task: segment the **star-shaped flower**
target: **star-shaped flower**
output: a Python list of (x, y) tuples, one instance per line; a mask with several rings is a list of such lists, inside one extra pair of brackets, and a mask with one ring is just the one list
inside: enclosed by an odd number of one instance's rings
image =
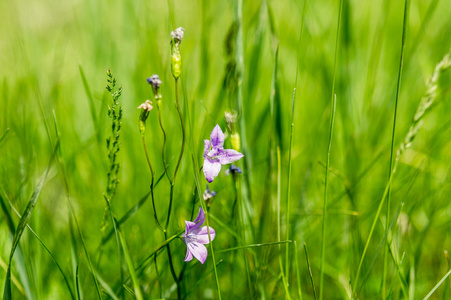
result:
[[(242, 158), (244, 155), (232, 149), (223, 149), (224, 138), (224, 134), (219, 126), (220, 125), (216, 125), (210, 135), (210, 140), (204, 140), (204, 160), (203, 169), (206, 179), (210, 184), (219, 173), (221, 169), (221, 165), (229, 164), (238, 160)], [(211, 143), (211, 149), (209, 148)]]
[[(193, 222), (185, 221), (186, 227), (185, 232), (182, 236), (185, 242), (187, 247), (187, 251), (185, 261), (191, 261), (193, 258), (193, 256), (203, 264), (206, 261), (208, 253), (206, 247), (203, 245), (209, 243), (208, 231), (206, 226), (201, 227), (205, 220), (205, 215), (203, 209), (199, 206), (199, 213), (197, 217)], [(210, 236), (212, 242), (215, 237), (215, 230), (210, 227)]]

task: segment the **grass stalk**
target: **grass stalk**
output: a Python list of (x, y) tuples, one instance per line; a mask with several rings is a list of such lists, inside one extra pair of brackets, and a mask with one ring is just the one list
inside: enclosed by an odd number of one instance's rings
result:
[(339, 10), (337, 22), (336, 40), (335, 47), (333, 74), (332, 90), (331, 95), (331, 101), (333, 104), (333, 109), (331, 113), (330, 123), (329, 142), (327, 155), (327, 159), (325, 177), (324, 199), (323, 206), (323, 220), (322, 229), (321, 252), (320, 275), (320, 288), (319, 299), (322, 300), (323, 299), (324, 271), (325, 245), (326, 240), (325, 236), (326, 230), (326, 220), (327, 198), (327, 187), (330, 153), (331, 143), (335, 113), (336, 100), (335, 91), (336, 69), (338, 53), (339, 42), (339, 38), (341, 19), (342, 9), (343, 5), (342, 0), (340, 0), (339, 5)]
[(324, 193), (323, 212), (322, 232), (321, 253), (320, 276), (320, 300), (322, 299), (323, 291), (324, 262), (325, 258), (326, 229), (327, 205), (327, 195), (328, 179), (328, 175), (330, 163), (330, 156), (332, 140), (334, 124), (336, 107), (336, 95), (334, 95), (332, 100), (333, 100), (330, 122), (329, 138), (327, 155), (325, 175), (325, 184)]
[[(290, 238), (290, 225), (291, 203), (291, 186), (292, 164), (292, 155), (293, 139), (294, 117), (294, 106), (295, 102), (296, 88), (293, 89), (291, 108), (291, 115), (290, 138), (289, 150), (288, 171), (287, 195), (286, 230), (286, 239), (289, 240)], [(290, 259), (289, 254), (289, 245), (286, 245), (286, 259), (285, 272), (288, 285), (289, 283), (289, 263)]]
[[(277, 229), (278, 239), (279, 245), (281, 242), (281, 188), (281, 158), (280, 149), (281, 148), (277, 147), (277, 160), (278, 164), (277, 181)], [(286, 293), (286, 297), (287, 299), (291, 299), (290, 293), (289, 292), (288, 283), (286, 275), (284, 272), (282, 258), (280, 254), (280, 244), (279, 247), (279, 256), (278, 254), (279, 260), (280, 272), (282, 279), (283, 286)]]
[[(404, 10), (403, 25), (401, 44), (401, 49), (399, 66), (398, 71), (397, 85), (395, 101), (394, 106), (394, 112), (392, 132), (391, 141), (390, 153), (389, 176), (390, 177), (392, 173), (394, 157), (394, 151), (395, 139), (396, 125), (398, 106), (401, 84), (402, 73), (405, 44), (407, 25), (409, 4), (409, 0), (405, 0)], [(387, 242), (387, 247), (384, 253), (383, 277), (382, 280), (382, 299), (384, 300), (386, 297), (386, 280), (388, 264), (388, 239)], [(387, 238), (389, 234), (389, 222), (391, 199), (391, 188), (389, 187), (387, 198), (387, 213), (385, 227)]]
[(306, 260), (307, 265), (309, 273), (309, 277), (311, 282), (314, 298), (316, 300), (317, 298), (317, 296), (314, 281), (312, 272), (309, 260), (309, 258), (306, 243), (304, 243), (304, 249)]
[(451, 274), (451, 270), (447, 272), (445, 275), (434, 287), (425, 297), (423, 300), (425, 300), (429, 299), (432, 295), (440, 286)]

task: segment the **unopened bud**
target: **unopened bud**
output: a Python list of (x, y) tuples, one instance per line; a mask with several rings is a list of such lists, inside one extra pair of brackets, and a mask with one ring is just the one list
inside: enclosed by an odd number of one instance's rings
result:
[(240, 135), (236, 132), (235, 132), (231, 134), (231, 141), (233, 149), (237, 150), (235, 151), (240, 151)]
[(171, 70), (173, 75), (175, 79), (179, 78), (181, 74), (181, 65), (182, 61), (179, 47), (182, 40), (184, 36), (184, 28), (180, 27), (171, 32), (171, 44), (172, 48), (171, 61)]
[(150, 100), (146, 100), (146, 102), (142, 103), (139, 107), (138, 105), (138, 109), (142, 109), (139, 119), (139, 128), (141, 135), (144, 135), (146, 127), (146, 120), (149, 114), (149, 113), (153, 108), (152, 103)]
[(174, 78), (177, 79), (180, 77), (181, 73), (181, 62), (182, 62), (180, 53), (178, 50), (174, 50), (171, 56), (171, 70)]
[(154, 93), (156, 101), (157, 100), (161, 99), (161, 96), (159, 92), (159, 89), (162, 83), (162, 82), (159, 78), (159, 76), (155, 74), (148, 78), (147, 77), (147, 82), (152, 86)]

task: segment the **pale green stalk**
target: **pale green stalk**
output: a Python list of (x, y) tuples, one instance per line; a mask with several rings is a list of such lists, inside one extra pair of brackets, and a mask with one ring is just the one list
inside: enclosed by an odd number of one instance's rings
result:
[(330, 125), (329, 145), (328, 147), (326, 167), (325, 178), (324, 200), (323, 205), (323, 219), (322, 230), (321, 253), (320, 276), (320, 294), (319, 299), (322, 300), (323, 299), (324, 269), (325, 247), (326, 220), (327, 198), (327, 188), (328, 174), (330, 155), (331, 143), (333, 127), (333, 123), (335, 115), (336, 96), (335, 95), (335, 85), (336, 69), (338, 53), (339, 41), (340, 26), (341, 22), (342, 6), (342, 0), (340, 0), (339, 5), (339, 11), (337, 23), (336, 39), (335, 48), (334, 62), (333, 77), (331, 99), (333, 103), (333, 111), (331, 112)]
[(330, 157), (331, 147), (333, 132), (335, 115), (336, 107), (336, 94), (333, 98), (333, 103), (330, 120), (330, 130), (328, 147), (326, 164), (324, 196), (323, 211), (322, 235), (321, 252), (320, 278), (320, 299), (322, 299), (323, 291), (323, 280), (324, 264), (325, 254), (326, 228), (327, 196), (328, 178), (328, 174), (330, 162)]
[(304, 250), (307, 264), (309, 273), (310, 280), (311, 282), (312, 288), (314, 295), (314, 299), (316, 300), (317, 298), (315, 286), (312, 273), (311, 267), (310, 265), (308, 253), (306, 243), (304, 243)]
[[(399, 67), (398, 71), (397, 86), (395, 102), (392, 133), (391, 139), (390, 158), (389, 173), (389, 177), (391, 176), (393, 165), (394, 154), (395, 134), (397, 115), (399, 95), (400, 93), (403, 62), (404, 54), (405, 42), (407, 26), (408, 12), (409, 4), (409, 0), (405, 0), (404, 12), (403, 27), (401, 43), (401, 50)], [(382, 278), (382, 300), (386, 299), (386, 282), (388, 259), (388, 249), (387, 247), (384, 253), (383, 280)], [(390, 216), (391, 194), (391, 190), (389, 186), (387, 198), (387, 207), (386, 222), (385, 227), (387, 238), (387, 246), (388, 248), (389, 222)]]
[(302, 294), (301, 281), (300, 276), (300, 272), (298, 258), (298, 254), (297, 243), (298, 242), (294, 241), (294, 246), (295, 252), (294, 250), (295, 256), (296, 273), (298, 288), (298, 295), (300, 300), (302, 300), (303, 299)]
[[(282, 241), (281, 240), (281, 209), (280, 211), (281, 203), (281, 160), (280, 149), (278, 145), (277, 150), (277, 160), (278, 164), (277, 181), (277, 226), (278, 242)], [(285, 274), (284, 274), (282, 258), (280, 254), (280, 244), (279, 247), (279, 263), (282, 280), (287, 299), (291, 299), (291, 298), (288, 287), (288, 283)]]
[(436, 285), (426, 296), (423, 300), (426, 300), (430, 298), (431, 296), (439, 287), (451, 274), (451, 269), (449, 272), (445, 274), (445, 275)]
[[(294, 104), (296, 92), (296, 88), (294, 88), (292, 95), (291, 116), (290, 139), (289, 153), (288, 168), (287, 200), (286, 225), (286, 235), (287, 241), (290, 237), (290, 225), (291, 203), (291, 185), (292, 163), (292, 155), (293, 139), (294, 117)], [(286, 260), (285, 271), (287, 283), (289, 284), (289, 263), (290, 259), (289, 254), (289, 245), (286, 245)]]

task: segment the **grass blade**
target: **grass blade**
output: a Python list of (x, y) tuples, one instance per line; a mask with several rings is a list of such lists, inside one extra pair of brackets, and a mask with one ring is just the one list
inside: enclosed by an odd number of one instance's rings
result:
[(54, 158), (57, 152), (59, 145), (59, 138), (55, 146), (49, 163), (40, 180), (29, 201), (23, 213), (15, 232), (11, 249), (10, 254), (7, 272), (5, 280), (4, 289), (3, 299), (8, 300), (12, 299), (11, 284), (11, 265), (14, 254), (27, 223), (36, 204), (45, 181), (52, 164)]
[(304, 243), (304, 250), (306, 259), (307, 267), (308, 265), (309, 275), (310, 279), (315, 300), (317, 299), (316, 291), (314, 281), (310, 264), (309, 259), (306, 243)]
[(330, 161), (330, 156), (332, 140), (334, 124), (336, 107), (336, 95), (334, 95), (333, 100), (333, 105), (331, 113), (330, 121), (330, 125), (329, 138), (327, 156), (325, 176), (324, 200), (323, 207), (323, 216), (322, 231), (321, 254), (320, 278), (320, 300), (322, 299), (324, 267), (325, 251), (325, 247), (326, 237), (325, 239), (326, 231), (326, 223), (327, 201), (328, 176)]
[[(389, 169), (389, 177), (391, 176), (393, 168), (394, 158), (394, 152), (396, 125), (398, 106), (399, 97), (401, 85), (401, 78), (402, 74), (404, 53), (407, 25), (409, 4), (409, 0), (405, 0), (403, 27), (401, 43), (401, 50), (399, 67), (398, 72), (397, 85), (395, 101), (394, 106), (394, 112), (392, 132), (391, 141)], [(385, 298), (386, 288), (386, 280), (388, 264), (388, 248), (387, 248), (384, 254), (383, 278), (382, 281), (382, 298)], [(387, 198), (387, 215), (385, 227), (387, 231), (387, 236), (389, 233), (389, 222), (391, 199), (391, 188), (389, 187)]]
[(430, 298), (431, 296), (439, 287), (451, 274), (451, 269), (449, 272), (445, 274), (445, 275), (436, 285), (425, 297), (423, 300), (426, 300)]

